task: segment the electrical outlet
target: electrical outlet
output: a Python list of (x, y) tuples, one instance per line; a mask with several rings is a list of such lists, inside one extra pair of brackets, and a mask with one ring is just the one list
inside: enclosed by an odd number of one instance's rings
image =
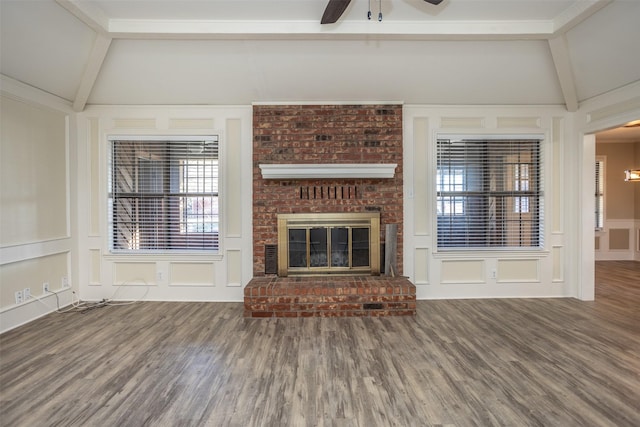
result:
[(491, 272), (491, 278), (493, 279), (497, 279), (497, 271), (496, 269), (492, 269)]
[(49, 282), (43, 282), (42, 287), (44, 295), (45, 294), (50, 292), (50, 286)]
[(61, 284), (62, 288), (68, 288), (69, 286), (69, 281), (67, 276), (62, 276), (61, 280)]
[(15, 294), (15, 304), (19, 304), (23, 303), (23, 291), (16, 291)]
[(161, 271), (157, 271), (157, 282), (160, 283), (163, 281), (163, 275)]
[(26, 301), (30, 299), (31, 297), (31, 292), (30, 288), (24, 288), (23, 291), (23, 301)]

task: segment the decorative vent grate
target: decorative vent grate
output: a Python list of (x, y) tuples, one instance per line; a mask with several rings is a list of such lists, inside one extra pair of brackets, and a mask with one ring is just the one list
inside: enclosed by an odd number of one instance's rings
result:
[(277, 251), (278, 245), (268, 244), (265, 247), (265, 274), (277, 274)]
[(299, 189), (299, 195), (300, 199), (358, 199), (359, 195), (358, 186), (301, 186)]

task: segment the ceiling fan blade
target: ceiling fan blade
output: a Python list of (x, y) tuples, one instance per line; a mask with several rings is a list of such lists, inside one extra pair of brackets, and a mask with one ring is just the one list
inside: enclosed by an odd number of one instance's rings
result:
[(351, 0), (329, 0), (324, 12), (321, 20), (321, 24), (328, 24), (335, 23), (340, 17), (344, 12)]
[(439, 5), (443, 0), (423, 0), (431, 4), (435, 5)]

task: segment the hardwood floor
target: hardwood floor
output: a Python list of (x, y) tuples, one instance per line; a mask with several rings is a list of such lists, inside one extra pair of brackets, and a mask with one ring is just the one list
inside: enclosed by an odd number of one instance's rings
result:
[(243, 318), (243, 303), (178, 303), (148, 302), (133, 305), (105, 307), (81, 313), (53, 314), (0, 336), (0, 425), (7, 426), (510, 426), (640, 426), (640, 262), (598, 262), (596, 302), (583, 302), (573, 299), (527, 299), (418, 301), (416, 317), (357, 318), (253, 319)]

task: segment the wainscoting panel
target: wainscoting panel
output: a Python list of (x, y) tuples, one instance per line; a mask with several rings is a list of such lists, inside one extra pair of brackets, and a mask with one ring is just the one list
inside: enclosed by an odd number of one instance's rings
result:
[(503, 260), (497, 260), (497, 274), (498, 282), (507, 282), (511, 283), (518, 282), (539, 282), (539, 260), (535, 259), (511, 260)]
[(486, 271), (484, 260), (446, 260), (441, 262), (441, 283), (445, 284), (468, 283), (485, 283)]
[(169, 128), (174, 129), (210, 129), (214, 127), (214, 118), (170, 118), (169, 121)]
[(428, 199), (430, 192), (425, 190), (429, 188), (430, 181), (427, 170), (423, 165), (427, 162), (428, 154), (428, 118), (420, 117), (413, 120), (413, 130), (414, 134), (413, 141), (414, 147), (413, 166), (414, 212), (414, 226), (416, 235), (428, 235), (430, 228), (430, 220), (431, 216), (428, 210)]
[(101, 250), (97, 249), (90, 249), (89, 252), (89, 285), (96, 286), (101, 286)]
[(113, 278), (114, 286), (139, 285), (156, 285), (156, 262), (115, 262), (113, 265)]
[(564, 282), (564, 270), (563, 265), (564, 255), (564, 251), (562, 247), (553, 247), (551, 251), (552, 261), (553, 262), (552, 279), (553, 282)]
[(610, 228), (609, 231), (609, 249), (614, 250), (630, 250), (630, 238), (629, 240), (630, 233), (630, 229), (616, 228)]
[(203, 262), (199, 263), (191, 262), (171, 262), (169, 269), (169, 280), (170, 286), (215, 286), (215, 272), (214, 263), (210, 262)]
[(476, 129), (485, 127), (485, 121), (483, 117), (441, 117), (441, 128), (445, 129), (448, 128), (472, 128)]
[(226, 250), (227, 268), (227, 286), (232, 287), (238, 287), (242, 286), (242, 260), (241, 251), (237, 250)]
[(413, 252), (415, 253), (414, 266), (414, 284), (419, 285), (429, 285), (429, 273), (428, 269), (429, 263), (429, 249), (423, 248), (418, 248)]
[(497, 127), (500, 128), (540, 128), (541, 118), (539, 117), (497, 117)]
[(113, 127), (120, 129), (156, 129), (156, 118), (113, 118)]

